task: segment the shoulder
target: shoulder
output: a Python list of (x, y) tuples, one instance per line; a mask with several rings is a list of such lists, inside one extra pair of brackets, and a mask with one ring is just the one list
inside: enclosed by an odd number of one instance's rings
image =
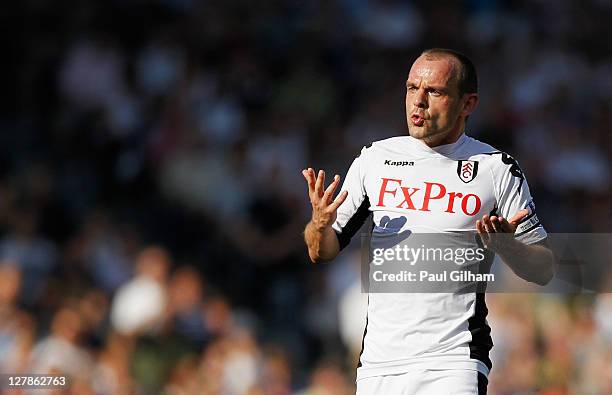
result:
[(410, 140), (410, 136), (406, 135), (401, 135), (375, 141), (371, 143), (372, 147), (386, 148), (395, 146), (397, 144), (405, 144)]
[(521, 185), (525, 179), (524, 174), (517, 160), (510, 154), (500, 150), (490, 145), (469, 137), (470, 140), (467, 149), (468, 150), (470, 159), (479, 161), (487, 166), (492, 172), (494, 179), (500, 180), (509, 178), (517, 180)]
[(406, 150), (410, 143), (409, 141), (410, 137), (408, 136), (397, 136), (375, 141), (371, 142), (364, 146), (361, 152), (362, 155), (377, 155), (387, 153), (401, 153)]
[(486, 143), (468, 136), (468, 141), (466, 145), (465, 152), (472, 159), (477, 159), (489, 163), (492, 167), (502, 169), (506, 167), (517, 167), (520, 169), (518, 162), (511, 154), (500, 150)]

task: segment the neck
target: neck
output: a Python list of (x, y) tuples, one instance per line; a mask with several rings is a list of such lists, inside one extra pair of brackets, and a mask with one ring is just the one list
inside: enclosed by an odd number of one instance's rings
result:
[(445, 145), (455, 143), (460, 138), (464, 131), (459, 129), (457, 132), (452, 132), (447, 134), (427, 137), (419, 140), (429, 147), (432, 148), (442, 145)]

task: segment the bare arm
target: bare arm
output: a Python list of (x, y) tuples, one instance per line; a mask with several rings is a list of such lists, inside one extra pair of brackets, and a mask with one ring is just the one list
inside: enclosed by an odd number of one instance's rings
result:
[(318, 230), (311, 220), (306, 226), (304, 233), (305, 241), (308, 247), (309, 256), (312, 262), (315, 263), (326, 262), (334, 259), (338, 254), (340, 250), (338, 240), (334, 230), (329, 226)]
[(336, 175), (332, 183), (324, 191), (325, 172), (320, 169), (315, 180), (315, 172), (311, 167), (302, 171), (302, 173), (307, 182), (309, 196), (312, 207), (312, 218), (305, 228), (304, 235), (310, 258), (313, 263), (318, 263), (333, 260), (338, 254), (340, 249), (338, 240), (332, 225), (336, 219), (337, 211), (338, 207), (343, 203), (348, 195), (348, 192), (344, 191), (333, 201), (333, 195), (340, 181), (340, 176)]
[[(476, 227), (486, 247), (496, 252), (504, 261), (517, 275), (526, 280), (541, 285), (545, 285), (553, 278), (553, 255), (550, 249), (546, 246), (545, 242), (536, 243), (531, 245), (524, 244), (514, 239), (514, 232), (520, 220), (528, 214), (528, 210), (521, 210), (509, 221), (502, 217), (484, 215), (482, 220), (477, 221)], [(506, 234), (496, 236), (495, 234)]]

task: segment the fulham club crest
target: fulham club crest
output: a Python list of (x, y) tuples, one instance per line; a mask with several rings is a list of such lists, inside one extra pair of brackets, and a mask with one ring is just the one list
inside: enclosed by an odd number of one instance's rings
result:
[(457, 167), (457, 173), (459, 177), (464, 183), (468, 183), (472, 181), (476, 177), (478, 169), (478, 161), (468, 160), (459, 160)]

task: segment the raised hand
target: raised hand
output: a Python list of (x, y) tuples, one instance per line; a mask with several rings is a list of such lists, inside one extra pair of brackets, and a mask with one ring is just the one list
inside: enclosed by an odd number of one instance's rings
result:
[[(483, 216), (482, 220), (477, 220), (476, 224), (476, 228), (486, 248), (496, 251), (504, 247), (504, 246), (514, 234), (517, 227), (523, 218), (530, 214), (527, 209), (521, 209), (509, 220), (502, 217), (485, 215)], [(510, 235), (503, 236), (500, 234), (508, 234)]]
[(340, 182), (340, 175), (335, 175), (333, 180), (328, 187), (324, 190), (325, 176), (325, 172), (320, 169), (315, 179), (315, 171), (311, 167), (302, 171), (302, 173), (307, 182), (309, 196), (312, 207), (312, 223), (316, 230), (320, 231), (332, 225), (336, 218), (338, 208), (346, 199), (348, 195), (347, 190), (340, 193), (335, 200), (332, 198)]

